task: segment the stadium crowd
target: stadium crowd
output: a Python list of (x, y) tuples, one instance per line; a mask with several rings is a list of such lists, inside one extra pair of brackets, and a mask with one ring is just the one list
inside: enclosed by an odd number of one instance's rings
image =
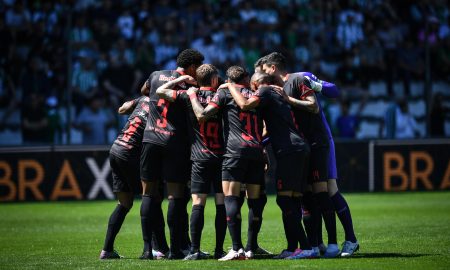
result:
[[(108, 136), (108, 129), (114, 128), (113, 136), (124, 122), (114, 113), (122, 102), (139, 94), (138, 88), (153, 70), (176, 68), (175, 58), (181, 49), (189, 47), (196, 48), (204, 54), (206, 63), (213, 63), (223, 73), (230, 65), (242, 65), (252, 70), (255, 60), (271, 51), (280, 51), (291, 60), (289, 70), (308, 70), (327, 80), (335, 82), (342, 89), (341, 106), (331, 103), (324, 107), (331, 115), (331, 126), (341, 137), (355, 137), (358, 129), (358, 111), (363, 110), (364, 102), (359, 103), (359, 109), (348, 112), (349, 102), (356, 98), (365, 100), (372, 83), (381, 81), (386, 88), (385, 99), (393, 101), (392, 96), (410, 97), (412, 84), (425, 81), (426, 66), (424, 53), (429, 46), (431, 80), (450, 82), (450, 40), (449, 5), (447, 0), (418, 1), (344, 0), (321, 1), (299, 0), (228, 1), (220, 0), (197, 1), (175, 0), (141, 1), (137, 0), (117, 1), (105, 0), (57, 1), (35, 1), (1, 0), (0, 8), (0, 135), (9, 129), (21, 132), (23, 144), (62, 143), (68, 130), (79, 130), (82, 134), (82, 142), (88, 144), (110, 143), (114, 137)], [(444, 136), (444, 122), (448, 109), (443, 105), (442, 96), (436, 96), (431, 135)], [(402, 100), (394, 111), (386, 109), (386, 119), (396, 117), (402, 121), (401, 113), (408, 114)], [(413, 120), (406, 123), (413, 129), (406, 137), (420, 135)], [(94, 117), (98, 120), (95, 126), (90, 125), (88, 120)], [(395, 91), (396, 84), (400, 84), (403, 95)], [(70, 101), (74, 110), (65, 110)], [(387, 130), (385, 136), (397, 137)], [(68, 121), (66, 111), (72, 112)], [(373, 136), (382, 136), (382, 131)], [(387, 120), (385, 126), (392, 122)]]

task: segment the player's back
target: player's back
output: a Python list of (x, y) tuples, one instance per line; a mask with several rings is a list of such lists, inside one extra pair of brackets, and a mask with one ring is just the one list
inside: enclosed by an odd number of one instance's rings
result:
[[(185, 113), (186, 108), (184, 103), (177, 100), (170, 102), (159, 97), (156, 93), (157, 89), (164, 84), (177, 78), (183, 74), (175, 70), (165, 70), (161, 71), (156, 71), (151, 74), (148, 80), (148, 83), (150, 87), (149, 98), (149, 115), (144, 133), (143, 141), (152, 143), (164, 146), (168, 146), (176, 148), (187, 144), (187, 129)], [(185, 90), (190, 86), (184, 82), (181, 82), (173, 89), (178, 90)]]
[(267, 128), (272, 146), (276, 155), (280, 156), (294, 152), (306, 150), (308, 147), (298, 131), (298, 127), (295, 121), (294, 115), (288, 102), (270, 86), (261, 86), (254, 95), (260, 98), (260, 103), (259, 107)]
[[(191, 160), (196, 161), (212, 161), (220, 159), (224, 151), (224, 146), (222, 122), (222, 118), (220, 114), (213, 115), (206, 121), (199, 123), (192, 109), (192, 106), (186, 93), (184, 93), (178, 97), (186, 100), (188, 108), (187, 107), (188, 115), (188, 128), (191, 140)], [(201, 87), (198, 92), (197, 96), (200, 103), (204, 108), (208, 105), (216, 93), (215, 89), (208, 87)]]
[[(328, 134), (322, 120), (320, 112), (316, 113), (309, 112), (298, 108), (293, 108), (294, 116), (300, 132), (304, 135), (312, 147), (328, 147)], [(315, 95), (314, 91), (306, 86), (303, 82), (303, 75), (296, 73), (292, 73), (294, 74), (289, 74), (289, 77), (285, 84), (283, 88), (288, 95), (292, 97), (300, 100), (304, 100), (311, 95)], [(317, 103), (318, 101), (316, 97)]]
[[(261, 142), (263, 123), (259, 111), (255, 110), (247, 111), (242, 111), (235, 102), (231, 94), (228, 89), (219, 89), (217, 94), (213, 98), (212, 103), (219, 107), (222, 111), (225, 146), (226, 146), (224, 157), (238, 157), (258, 160), (262, 158), (262, 147)], [(253, 95), (253, 92), (243, 85), (236, 85), (236, 87), (244, 97), (248, 98)]]
[(127, 121), (114, 142), (113, 146), (111, 148), (111, 152), (118, 156), (124, 158), (139, 157), (140, 154), (144, 130), (146, 125), (149, 109), (149, 98), (144, 96), (138, 98), (132, 101), (136, 103), (133, 111), (129, 116)]

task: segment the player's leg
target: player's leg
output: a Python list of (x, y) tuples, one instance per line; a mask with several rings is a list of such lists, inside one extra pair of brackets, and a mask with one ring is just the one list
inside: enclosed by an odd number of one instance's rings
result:
[(225, 198), (224, 199), (225, 209), (226, 207), (227, 224), (230, 234), (232, 242), (232, 248), (227, 255), (219, 259), (221, 261), (225, 261), (239, 259), (245, 259), (245, 253), (244, 255), (241, 234), (241, 225), (242, 221), (241, 219), (239, 197), (240, 197), (241, 183), (244, 173), (242, 166), (243, 161), (241, 159), (233, 158), (225, 158), (223, 162), (222, 175), (222, 186)]
[(128, 182), (124, 173), (123, 173), (129, 165), (126, 161), (118, 158), (110, 153), (109, 159), (112, 170), (113, 186), (113, 190), (118, 200), (118, 204), (110, 216), (103, 248), (100, 255), (100, 259), (115, 259), (120, 258), (120, 255), (114, 251), (114, 242), (126, 216), (133, 204), (133, 192), (128, 183), (130, 181), (136, 181), (133, 176)]
[(190, 178), (190, 162), (187, 154), (180, 154), (181, 150), (177, 149), (165, 148), (162, 163), (163, 178), (166, 182), (168, 203), (167, 222), (169, 229), (170, 241), (169, 254), (167, 257), (170, 259), (182, 259), (186, 256), (182, 251), (183, 238), (185, 239), (186, 224), (188, 224), (186, 212), (186, 185)]
[(152, 250), (152, 234), (155, 225), (154, 220), (155, 216), (157, 216), (158, 208), (160, 204), (159, 184), (161, 177), (160, 164), (161, 148), (160, 146), (147, 143), (143, 143), (140, 164), (140, 172), (142, 187), (142, 199), (140, 211), (142, 232), (144, 244), (143, 253), (140, 258), (143, 259), (153, 259)]
[(298, 152), (287, 156), (281, 157), (277, 159), (277, 203), (282, 212), (282, 218), (288, 247), (277, 256), (274, 258), (282, 259), (286, 258), (294, 254), (298, 246), (297, 243), (300, 241), (302, 249), (311, 250), (310, 245), (308, 241), (303, 227), (301, 223), (301, 208), (298, 207), (297, 201), (301, 191), (303, 182), (303, 172), (307, 157), (305, 152)]
[(255, 253), (258, 248), (258, 236), (262, 223), (262, 217), (264, 205), (262, 200), (260, 199), (261, 195), (261, 187), (264, 182), (264, 163), (257, 161), (250, 161), (249, 164), (249, 168), (247, 171), (246, 180), (247, 202), (249, 210), (248, 215), (248, 225), (247, 244), (245, 250), (247, 259), (253, 258)]
[(328, 192), (331, 199), (333, 203), (334, 208), (342, 225), (344, 229), (345, 235), (345, 241), (342, 248), (341, 256), (350, 256), (359, 249), (359, 244), (356, 238), (354, 231), (351, 213), (348, 205), (345, 199), (338, 189), (337, 182), (338, 177), (337, 172), (334, 141), (330, 138), (330, 152), (328, 162)]
[(207, 198), (207, 194), (209, 193), (210, 182), (208, 180), (208, 164), (200, 162), (193, 162), (192, 166), (191, 179), (192, 207), (191, 215), (190, 220), (191, 243), (191, 247), (189, 253), (183, 260), (196, 260), (206, 258), (200, 251), (201, 236), (204, 225), (204, 210)]
[(159, 204), (155, 208), (155, 213), (153, 223), (152, 242), (152, 246), (153, 250), (152, 251), (154, 258), (159, 259), (163, 259), (168, 254), (169, 248), (166, 237), (165, 232), (165, 221), (163, 212), (162, 208), (162, 204), (164, 196), (164, 185), (159, 184), (159, 194), (157, 202)]
[(318, 247), (318, 230), (317, 221), (321, 216), (318, 208), (317, 203), (313, 195), (312, 189), (312, 185), (309, 183), (304, 194), (301, 202), (302, 206), (303, 221), (307, 235), (309, 241), (313, 249), (317, 251)]
[(326, 230), (328, 235), (328, 243), (327, 250), (324, 255), (326, 257), (336, 257), (339, 253), (339, 249), (337, 245), (336, 218), (334, 208), (331, 200), (328, 195), (328, 187), (327, 183), (328, 173), (328, 162), (329, 148), (316, 148), (311, 151), (310, 167), (313, 186), (313, 192), (318, 204), (319, 209), (324, 221)]
[(215, 193), (215, 204), (216, 208), (215, 223), (215, 237), (216, 241), (214, 253), (214, 258), (217, 259), (224, 257), (226, 254), (223, 249), (223, 244), (225, 239), (227, 226), (226, 211), (224, 201), (225, 196), (224, 195), (222, 186), (221, 171), (222, 161), (217, 162), (209, 166), (213, 167), (213, 171), (214, 171), (212, 179), (213, 179), (212, 183), (213, 189)]

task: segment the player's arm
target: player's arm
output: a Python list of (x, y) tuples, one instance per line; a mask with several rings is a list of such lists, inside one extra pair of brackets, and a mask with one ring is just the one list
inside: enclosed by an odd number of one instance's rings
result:
[(319, 108), (317, 100), (314, 94), (315, 93), (311, 93), (305, 96), (302, 100), (294, 98), (289, 96), (288, 99), (289, 104), (294, 107), (300, 109), (305, 110), (312, 113), (317, 113), (319, 112)]
[(142, 86), (141, 89), (141, 94), (147, 96), (149, 96), (150, 88), (150, 84), (149, 80), (146, 80)]
[(209, 118), (217, 113), (218, 109), (218, 107), (213, 105), (209, 105), (205, 108), (203, 108), (203, 107), (198, 99), (197, 94), (198, 89), (193, 87), (192, 87), (188, 89), (186, 93), (188, 94), (192, 107), (194, 113), (196, 117), (199, 122), (203, 122), (207, 120)]
[(177, 91), (172, 89), (178, 84), (184, 81), (194, 81), (194, 80), (191, 76), (187, 75), (184, 75), (166, 83), (161, 86), (156, 90), (156, 94), (161, 98), (171, 102), (175, 101), (175, 100), (177, 96)]
[(321, 80), (318, 78), (313, 74), (309, 72), (305, 72), (304, 71), (303, 76), (309, 80), (311, 84), (311, 89), (315, 91), (315, 92), (319, 92), (323, 95), (329, 98), (335, 98), (339, 97), (340, 93), (339, 89), (335, 84), (325, 81)]
[(251, 110), (255, 108), (259, 105), (260, 100), (258, 96), (253, 96), (248, 99), (247, 99), (235, 88), (234, 84), (230, 83), (226, 85), (228, 86), (228, 88), (236, 103), (240, 108), (241, 110), (246, 111)]
[(118, 110), (118, 113), (122, 115), (124, 114), (128, 114), (132, 113), (132, 112), (135, 108), (138, 102), (139, 98), (129, 101), (126, 102), (121, 105)]

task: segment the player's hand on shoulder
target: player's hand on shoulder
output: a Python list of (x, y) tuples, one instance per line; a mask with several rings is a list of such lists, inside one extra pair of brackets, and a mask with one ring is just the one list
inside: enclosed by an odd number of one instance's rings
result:
[(197, 93), (199, 89), (195, 87), (190, 87), (187, 91), (186, 93), (190, 96), (190, 95), (195, 94)]
[(283, 89), (283, 88), (277, 85), (271, 85), (271, 86), (275, 91), (275, 92), (283, 97), (287, 100), (289, 99), (288, 95), (286, 93)]
[(226, 82), (226, 83), (221, 84), (218, 88), (219, 89), (228, 89), (228, 87), (229, 87), (231, 83)]
[(304, 76), (305, 80), (305, 85), (306, 85), (316, 92), (320, 92), (322, 88), (322, 84), (319, 82), (317, 82), (313, 79), (308, 76)]
[(182, 75), (181, 77), (180, 75), (180, 80), (185, 82), (189, 84), (196, 85), (197, 83), (196, 81), (192, 76), (188, 75)]

